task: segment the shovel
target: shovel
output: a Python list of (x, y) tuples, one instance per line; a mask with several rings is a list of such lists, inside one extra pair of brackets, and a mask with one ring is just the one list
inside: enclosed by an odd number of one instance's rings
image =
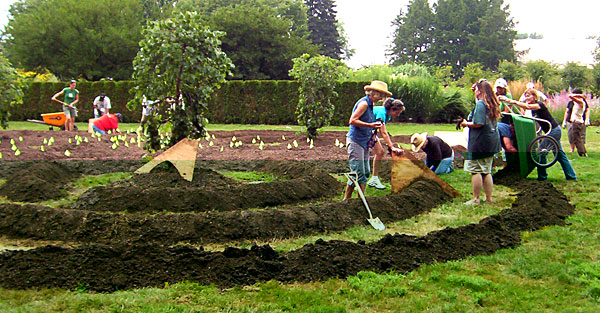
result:
[(385, 230), (385, 226), (382, 222), (378, 217), (373, 218), (371, 211), (363, 193), (357, 181), (357, 173), (353, 172), (349, 173), (344, 173), (344, 174), (354, 185), (360, 197), (366, 208), (369, 215), (368, 221), (372, 226), (374, 228), (377, 230), (381, 231)]

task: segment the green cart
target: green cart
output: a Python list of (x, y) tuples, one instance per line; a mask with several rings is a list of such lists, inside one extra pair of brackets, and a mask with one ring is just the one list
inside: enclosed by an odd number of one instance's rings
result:
[(558, 141), (552, 137), (544, 134), (541, 128), (536, 123), (549, 123), (548, 121), (532, 117), (529, 117), (518, 114), (510, 113), (502, 113), (502, 115), (511, 115), (515, 133), (515, 137), (513, 138), (516, 142), (515, 146), (519, 152), (506, 154), (506, 167), (519, 172), (522, 177), (526, 177), (537, 167), (549, 167), (556, 163), (560, 147)]

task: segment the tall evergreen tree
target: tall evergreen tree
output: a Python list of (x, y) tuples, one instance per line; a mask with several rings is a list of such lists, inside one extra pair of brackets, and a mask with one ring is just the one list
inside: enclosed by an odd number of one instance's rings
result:
[(392, 24), (395, 25), (394, 38), (390, 52), (391, 60), (393, 64), (414, 63), (422, 63), (428, 60), (426, 56), (431, 45), (433, 26), (433, 12), (429, 5), (428, 0), (410, 0), (406, 14), (401, 11)]
[(311, 33), (309, 39), (316, 45), (320, 47), (319, 53), (331, 58), (341, 60), (343, 53), (343, 46), (345, 41), (341, 37), (337, 26), (338, 24), (336, 16), (337, 12), (335, 9), (335, 5), (333, 0), (304, 0), (308, 9), (307, 13), (308, 17), (308, 27)]
[(390, 57), (395, 63), (399, 63), (411, 61), (440, 66), (451, 65), (455, 74), (459, 74), (467, 64), (477, 62), (491, 69), (496, 69), (501, 60), (515, 60), (516, 54), (513, 47), (513, 41), (515, 37), (514, 23), (509, 14), (509, 5), (504, 6), (503, 0), (439, 0), (431, 10), (427, 0), (411, 0), (406, 15), (401, 12), (394, 22), (396, 26), (395, 36)]

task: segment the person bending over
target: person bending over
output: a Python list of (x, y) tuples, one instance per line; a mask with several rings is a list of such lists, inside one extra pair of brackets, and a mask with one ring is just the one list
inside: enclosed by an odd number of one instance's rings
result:
[(438, 175), (450, 173), (453, 171), (454, 150), (449, 145), (440, 138), (436, 136), (427, 136), (427, 132), (420, 134), (416, 133), (411, 136), (412, 151), (417, 152), (421, 150), (426, 153), (427, 157), (425, 162), (427, 167), (433, 171)]
[(382, 126), (379, 130), (375, 131), (368, 147), (372, 148), (375, 153), (373, 160), (373, 174), (367, 183), (368, 186), (380, 189), (384, 189), (387, 187), (381, 183), (378, 174), (384, 154), (384, 149), (377, 133), (380, 133), (383, 140), (387, 147), (390, 151), (397, 149), (396, 153), (403, 153), (402, 149), (395, 148), (386, 129), (386, 125), (391, 119), (400, 115), (405, 110), (405, 106), (401, 100), (392, 98), (387, 98), (384, 102), (384, 106), (375, 106), (373, 110), (376, 121), (382, 122)]
[(118, 123), (122, 121), (122, 115), (119, 113), (113, 114), (109, 113), (102, 116), (96, 120), (93, 124), (93, 130), (98, 133), (103, 134), (107, 134), (108, 131), (114, 131), (119, 132), (118, 127)]

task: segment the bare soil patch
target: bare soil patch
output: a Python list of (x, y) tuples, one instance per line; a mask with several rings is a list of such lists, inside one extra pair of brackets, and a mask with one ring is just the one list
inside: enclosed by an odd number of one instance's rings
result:
[[(365, 210), (360, 200), (340, 201), (330, 197), (343, 187), (327, 173), (345, 172), (346, 150), (334, 146), (335, 139), (344, 140), (344, 132), (324, 133), (311, 149), (292, 132), (268, 131), (245, 131), (240, 132), (216, 132), (213, 145), (199, 150), (197, 174), (191, 183), (181, 180), (174, 172), (157, 170), (111, 186), (94, 188), (80, 197), (73, 209), (58, 209), (32, 204), (5, 203), (0, 206), (0, 235), (12, 238), (65, 241), (80, 244), (73, 248), (50, 246), (24, 251), (8, 251), (0, 254), (0, 287), (17, 289), (55, 287), (72, 289), (84, 287), (89, 290), (107, 292), (123, 289), (162, 285), (186, 280), (227, 287), (275, 279), (283, 282), (323, 280), (334, 277), (346, 277), (364, 270), (409, 272), (422, 264), (459, 259), (469, 255), (488, 254), (520, 244), (520, 231), (537, 229), (550, 225), (564, 225), (564, 219), (575, 211), (567, 198), (549, 183), (522, 179), (517, 175), (501, 171), (495, 175), (495, 182), (504, 184), (518, 191), (517, 199), (510, 208), (473, 224), (433, 232), (423, 236), (389, 235), (374, 243), (320, 240), (293, 251), (280, 254), (267, 245), (244, 249), (230, 247), (221, 252), (210, 252), (180, 244), (274, 239), (337, 231), (356, 225), (367, 225)], [(112, 149), (107, 139), (89, 146), (68, 144), (68, 134), (63, 132), (25, 132), (3, 132), (0, 150), (8, 161), (0, 162), (0, 172), (12, 181), (2, 186), (2, 190), (24, 191), (10, 175), (24, 175), (23, 169), (45, 173), (57, 173), (62, 179), (50, 182), (46, 177), (26, 178), (41, 185), (65, 186), (71, 176), (56, 171), (64, 170), (74, 175), (135, 169), (144, 151), (138, 148)], [(368, 199), (374, 214), (384, 221), (394, 221), (415, 216), (449, 200), (436, 184), (422, 179), (398, 194)], [(220, 169), (263, 171), (285, 176), (286, 180), (260, 184), (244, 184), (233, 181), (215, 172)], [(54, 153), (42, 155), (34, 140), (42, 141), (50, 133), (55, 135)], [(21, 156), (12, 155), (6, 141), (23, 136), (17, 143), (22, 152)], [(245, 143), (237, 149), (229, 149), (232, 135)], [(262, 151), (250, 142), (258, 136), (267, 144)], [(66, 148), (74, 150), (70, 158), (59, 151)], [(287, 149), (294, 139), (299, 144), (299, 148)], [(24, 202), (35, 202), (37, 198), (29, 197)], [(408, 138), (394, 138), (401, 143)]]

